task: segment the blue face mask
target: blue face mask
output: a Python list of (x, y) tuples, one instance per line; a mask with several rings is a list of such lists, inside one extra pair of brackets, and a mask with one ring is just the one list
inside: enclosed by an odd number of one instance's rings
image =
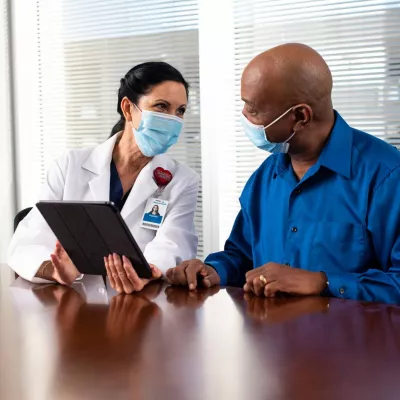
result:
[(293, 106), (276, 119), (266, 126), (252, 124), (242, 113), (241, 116), (241, 123), (244, 131), (252, 143), (257, 147), (263, 150), (273, 153), (287, 153), (289, 148), (289, 142), (291, 138), (295, 135), (295, 131), (285, 142), (279, 143), (274, 143), (270, 142), (267, 138), (267, 129), (277, 122), (293, 109)]
[(142, 113), (140, 124), (136, 130), (132, 125), (133, 132), (137, 145), (144, 156), (149, 157), (153, 157), (157, 155), (165, 153), (172, 145), (176, 144), (178, 140), (183, 127), (183, 121), (181, 118), (167, 114), (145, 110), (140, 110), (135, 104), (134, 106)]

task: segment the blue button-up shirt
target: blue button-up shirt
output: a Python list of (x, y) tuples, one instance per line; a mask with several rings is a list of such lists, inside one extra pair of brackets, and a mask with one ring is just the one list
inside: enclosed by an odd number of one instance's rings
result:
[(274, 262), (312, 271), (324, 271), (328, 277), (330, 294), (337, 297), (392, 303), (400, 303), (400, 152), (385, 142), (368, 134), (349, 127), (339, 114), (335, 113), (335, 124), (330, 136), (316, 164), (310, 168), (301, 181), (296, 178), (288, 154), (272, 154), (249, 179), (240, 198), (241, 208), (224, 251), (212, 254), (206, 259), (206, 263), (214, 267), (221, 278), (221, 285), (244, 285), (246, 272), (270, 262)]

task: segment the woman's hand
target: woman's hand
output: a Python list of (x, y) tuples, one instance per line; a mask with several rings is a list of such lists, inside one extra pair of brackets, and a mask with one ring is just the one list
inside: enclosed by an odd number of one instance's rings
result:
[(150, 265), (152, 273), (152, 279), (143, 279), (139, 278), (131, 263), (127, 257), (123, 256), (121, 260), (121, 256), (114, 254), (104, 258), (104, 261), (110, 283), (113, 289), (114, 289), (120, 293), (129, 293), (140, 291), (150, 282), (161, 278), (162, 273), (158, 268), (153, 265)]
[(71, 284), (81, 275), (70, 258), (67, 253), (59, 242), (57, 240), (55, 252), (51, 255), (52, 266), (51, 276), (52, 280), (64, 285), (68, 285)]

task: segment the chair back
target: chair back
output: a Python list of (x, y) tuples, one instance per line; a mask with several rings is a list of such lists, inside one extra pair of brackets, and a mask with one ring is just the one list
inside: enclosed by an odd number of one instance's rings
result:
[(17, 214), (14, 219), (14, 233), (17, 228), (19, 224), (29, 213), (32, 209), (32, 207), (30, 207), (25, 209), (24, 209), (17, 213)]

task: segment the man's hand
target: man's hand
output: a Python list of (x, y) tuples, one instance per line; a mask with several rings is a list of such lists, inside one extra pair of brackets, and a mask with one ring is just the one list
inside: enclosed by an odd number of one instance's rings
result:
[(169, 269), (166, 273), (166, 277), (172, 285), (188, 286), (190, 290), (195, 290), (197, 287), (197, 276), (201, 276), (201, 282), (204, 287), (209, 288), (216, 285), (219, 285), (221, 279), (215, 269), (205, 264), (199, 260), (194, 260), (186, 261), (174, 268)]
[(104, 257), (104, 261), (111, 287), (119, 293), (124, 293), (129, 294), (133, 292), (141, 291), (149, 282), (160, 279), (163, 273), (158, 268), (153, 265), (150, 265), (152, 274), (152, 278), (148, 279), (143, 279), (139, 278), (129, 259), (123, 255), (122, 259), (118, 254), (113, 254), (106, 257)]
[(326, 275), (322, 272), (312, 272), (271, 262), (260, 267), (247, 272), (246, 277), (246, 283), (243, 288), (247, 292), (253, 291), (258, 296), (274, 297), (277, 292), (280, 292), (299, 295), (320, 295), (326, 286)]

